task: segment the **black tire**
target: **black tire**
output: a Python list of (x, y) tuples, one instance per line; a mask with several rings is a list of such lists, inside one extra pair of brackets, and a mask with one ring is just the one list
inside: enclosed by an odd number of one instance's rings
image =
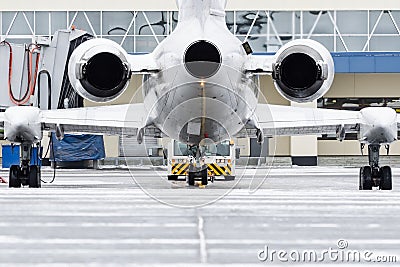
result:
[(235, 180), (235, 176), (225, 176), (225, 181), (234, 181)]
[(178, 180), (178, 175), (168, 175), (168, 180), (170, 181), (174, 181)]
[(9, 178), (9, 188), (20, 188), (21, 186), (21, 181), (19, 178), (20, 168), (18, 167), (20, 166), (14, 165), (10, 167)]
[(370, 166), (366, 166), (360, 169), (360, 189), (363, 190), (372, 190), (373, 186), (372, 174), (372, 170)]
[(195, 184), (195, 177), (193, 172), (189, 172), (188, 177), (188, 182), (189, 186), (194, 186)]
[(29, 187), (32, 188), (41, 188), (41, 182), (40, 167), (38, 166), (30, 166), (29, 169)]
[(390, 167), (389, 166), (385, 166), (381, 168), (381, 177), (380, 184), (379, 186), (380, 190), (392, 190), (392, 172)]
[(207, 168), (204, 169), (203, 167), (202, 174), (202, 178), (201, 182), (202, 180), (202, 185), (204, 186), (208, 185), (208, 172)]

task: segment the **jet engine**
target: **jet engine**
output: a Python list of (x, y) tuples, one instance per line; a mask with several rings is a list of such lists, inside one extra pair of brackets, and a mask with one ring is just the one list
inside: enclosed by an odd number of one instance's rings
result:
[(311, 102), (323, 96), (331, 87), (334, 77), (334, 63), (330, 53), (324, 46), (317, 42), (312, 40), (295, 40), (287, 44), (280, 49), (276, 55), (276, 60), (273, 66), (273, 71), (272, 75), (275, 86), (281, 95), (288, 100), (300, 103)]
[(88, 100), (101, 103), (111, 101), (119, 97), (128, 87), (131, 76), (131, 69), (126, 51), (116, 43), (110, 40), (104, 39), (93, 39), (85, 42), (79, 46), (72, 54), (69, 62), (68, 71), (69, 78), (72, 85), (79, 95)]

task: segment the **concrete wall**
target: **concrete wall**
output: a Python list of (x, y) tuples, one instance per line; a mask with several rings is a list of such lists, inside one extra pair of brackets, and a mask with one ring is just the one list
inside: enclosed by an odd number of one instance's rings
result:
[(346, 97), (357, 97), (361, 98), (366, 97), (400, 97), (400, 74), (388, 74), (337, 74), (331, 89), (325, 96), (326, 97), (332, 98), (339, 97), (337, 98)]
[(119, 136), (104, 136), (105, 152), (107, 158), (114, 158), (119, 157)]
[[(361, 150), (359, 141), (354, 140), (341, 142), (333, 140), (325, 140), (323, 141), (318, 141), (318, 155), (323, 156), (357, 156), (361, 155)], [(390, 155), (395, 156), (400, 156), (400, 142), (396, 142), (391, 145), (390, 150)], [(382, 146), (380, 151), (381, 155), (386, 155), (387, 152), (385, 148)], [(366, 146), (363, 151), (364, 155), (368, 155), (369, 154)]]
[[(150, 0), (144, 1), (124, 0), (112, 1), (108, 0), (86, 1), (75, 0), (65, 1), (43, 0), (30, 1), (22, 0), (15, 0), (13, 1), (2, 1), (2, 11), (75, 11), (131, 11), (169, 11), (177, 9), (175, 0)], [(257, 0), (228, 0), (227, 10), (307, 10), (396, 10), (400, 10), (400, 1), (396, 0), (375, 1), (373, 0), (354, 0), (350, 1), (344, 0), (304, 0), (300, 1), (296, 0), (265, 1)]]
[[(113, 101), (107, 103), (107, 105), (129, 104), (130, 103), (142, 103), (143, 101), (142, 88), (141, 89), (142, 81), (142, 76), (140, 75), (138, 76), (133, 76), (128, 87), (124, 93), (117, 99)], [(97, 103), (85, 100), (84, 102), (84, 106), (87, 107), (101, 106), (105, 104), (103, 103)]]

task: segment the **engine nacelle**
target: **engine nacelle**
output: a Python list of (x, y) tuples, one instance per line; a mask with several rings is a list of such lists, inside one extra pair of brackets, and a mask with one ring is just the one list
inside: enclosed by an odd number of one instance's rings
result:
[(288, 100), (300, 103), (311, 102), (323, 96), (330, 88), (333, 82), (334, 76), (334, 63), (330, 52), (321, 44), (315, 41), (302, 39), (290, 42), (281, 48), (276, 55), (276, 62), (273, 66), (273, 78), (275, 86), (281, 95)]
[(88, 100), (95, 102), (109, 102), (119, 97), (128, 87), (131, 76), (131, 68), (127, 59), (128, 55), (124, 49), (116, 43), (110, 40), (104, 39), (92, 39), (81, 44), (72, 54), (69, 62), (68, 71), (69, 78), (72, 85), (79, 95)]

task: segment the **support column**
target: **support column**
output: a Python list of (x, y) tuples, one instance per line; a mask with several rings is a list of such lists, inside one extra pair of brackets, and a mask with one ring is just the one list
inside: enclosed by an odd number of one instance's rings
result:
[[(318, 145), (316, 136), (294, 136), (290, 138), (290, 149), (291, 153), (292, 165), (303, 166), (318, 166)], [(317, 108), (317, 102), (316, 102), (301, 104), (292, 102), (290, 106), (299, 107), (310, 107)]]

